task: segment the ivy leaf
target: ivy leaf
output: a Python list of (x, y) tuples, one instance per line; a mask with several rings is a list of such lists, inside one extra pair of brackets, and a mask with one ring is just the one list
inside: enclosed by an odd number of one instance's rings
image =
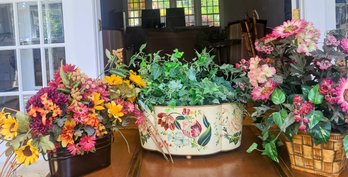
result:
[(309, 93), (311, 89), (309, 86), (303, 86), (301, 87), (302, 91), (303, 94), (305, 99), (306, 98), (307, 98)]
[(156, 63), (154, 64), (152, 64), (151, 67), (151, 75), (153, 79), (154, 80), (158, 79), (161, 75), (162, 74), (162, 70), (160, 66)]
[(196, 73), (192, 66), (191, 67), (188, 72), (188, 78), (192, 81), (197, 81), (196, 78)]
[(273, 103), (277, 105), (284, 103), (286, 98), (285, 93), (280, 89), (278, 88), (274, 90), (271, 97)]
[(331, 123), (329, 121), (325, 122), (321, 121), (315, 126), (311, 129), (309, 129), (309, 133), (314, 141), (315, 144), (327, 143), (328, 139), (329, 140), (331, 129)]
[(29, 129), (29, 117), (25, 114), (21, 112), (17, 112), (15, 116), (18, 123), (18, 132), (21, 133), (27, 133)]
[(251, 153), (252, 152), (256, 149), (257, 149), (258, 144), (257, 143), (253, 143), (247, 150), (247, 153)]
[(262, 155), (268, 156), (269, 157), (274, 161), (278, 162), (279, 163), (278, 155), (276, 146), (275, 141), (271, 141), (271, 142), (266, 143), (264, 147), (265, 149), (263, 151)]
[(43, 153), (45, 153), (49, 150), (53, 150), (55, 147), (54, 143), (51, 141), (50, 141), (49, 137), (50, 139), (50, 135), (48, 135), (40, 138), (38, 146), (40, 147)]
[(313, 111), (315, 110), (311, 111), (309, 114), (308, 113), (305, 117), (309, 119), (309, 124), (308, 122), (309, 129), (311, 129), (315, 126), (322, 120), (324, 116), (322, 112), (320, 111)]
[(316, 85), (316, 86), (311, 89), (308, 95), (308, 98), (312, 103), (317, 104), (321, 104), (324, 98), (324, 96), (318, 91), (319, 89), (319, 84)]
[(146, 47), (147, 44), (145, 43), (141, 45), (139, 49), (140, 54), (142, 51), (143, 53), (143, 51)]
[(348, 135), (346, 135), (343, 140), (344, 150), (345, 148), (346, 157), (348, 157)]
[(287, 113), (286, 111), (286, 116), (284, 117), (286, 117), (282, 126), (280, 127), (281, 131), (286, 132), (289, 126), (293, 125), (293, 124), (295, 121), (293, 117), (293, 113), (287, 114)]

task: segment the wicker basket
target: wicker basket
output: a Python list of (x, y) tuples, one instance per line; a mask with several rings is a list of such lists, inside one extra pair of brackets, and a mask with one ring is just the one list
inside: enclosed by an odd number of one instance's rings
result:
[(324, 176), (338, 176), (343, 170), (345, 166), (346, 159), (343, 144), (343, 140), (344, 136), (340, 134), (331, 134), (329, 141), (325, 144), (321, 144), (315, 145), (312, 141), (311, 137), (307, 134), (298, 134), (300, 135), (295, 135), (292, 142), (288, 141), (287, 140), (286, 144), (289, 154), (291, 165), (291, 167), (297, 170)]

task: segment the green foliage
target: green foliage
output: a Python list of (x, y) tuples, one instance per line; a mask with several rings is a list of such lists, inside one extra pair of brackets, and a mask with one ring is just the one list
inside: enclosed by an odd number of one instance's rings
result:
[(253, 152), (256, 148), (257, 149), (258, 144), (257, 143), (253, 143), (247, 150), (248, 154), (249, 153)]
[[(139, 67), (138, 71), (144, 80), (148, 83), (147, 87), (142, 90), (139, 97), (150, 109), (155, 105), (174, 106), (184, 106), (219, 104), (229, 102), (245, 102), (250, 97), (248, 93), (248, 79), (245, 72), (232, 66), (227, 64), (220, 66), (214, 63), (214, 57), (205, 49), (200, 53), (196, 51), (196, 58), (192, 58), (191, 62), (187, 62), (183, 59), (185, 54), (176, 49), (170, 54), (161, 55), (160, 52), (146, 54), (142, 51), (147, 47), (143, 45), (139, 53), (135, 54), (131, 58), (130, 64), (135, 67)], [(245, 87), (245, 91), (236, 85), (242, 83)]]
[(285, 94), (282, 90), (277, 88), (277, 89), (274, 90), (271, 96), (272, 102), (277, 105), (284, 103), (286, 98)]
[(320, 95), (319, 88), (319, 84), (317, 84), (317, 85), (313, 87), (310, 91), (308, 95), (308, 98), (312, 103), (317, 104), (321, 104), (323, 101), (324, 97), (321, 93)]

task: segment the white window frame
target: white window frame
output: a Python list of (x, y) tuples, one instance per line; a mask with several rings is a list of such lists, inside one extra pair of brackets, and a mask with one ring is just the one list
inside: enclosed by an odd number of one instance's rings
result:
[[(45, 49), (54, 48), (65, 48), (65, 40), (64, 43), (45, 44), (44, 37), (43, 23), (42, 6), (42, 0), (1, 0), (0, 4), (12, 4), (13, 10), (14, 25), (15, 39), (15, 45), (11, 46), (0, 46), (0, 51), (9, 50), (15, 51), (18, 76), (17, 75), (18, 85), (18, 91), (6, 92), (0, 92), (0, 97), (9, 96), (19, 96), (19, 107), (21, 111), (25, 111), (24, 98), (25, 96), (32, 95), (38, 92), (34, 90), (28, 91), (23, 90), (23, 81), (22, 72), (21, 55), (20, 51), (23, 49), (40, 49), (41, 68), (42, 74), (42, 83), (43, 87), (47, 86), (47, 73), (45, 53)], [(37, 3), (38, 7), (39, 24), (40, 38), (40, 44), (20, 45), (18, 18), (17, 4), (22, 2), (33, 2)], [(47, 71), (51, 73), (53, 71)], [(35, 88), (41, 88), (40, 86)], [(64, 9), (63, 12), (64, 15)]]

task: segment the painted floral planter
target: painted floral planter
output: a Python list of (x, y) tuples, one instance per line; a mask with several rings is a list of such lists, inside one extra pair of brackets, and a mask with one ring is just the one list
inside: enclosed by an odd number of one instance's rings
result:
[[(181, 106), (173, 108), (162, 106), (155, 106), (153, 115), (146, 115), (147, 119), (153, 127), (154, 131), (159, 136), (161, 140), (159, 144), (160, 148), (167, 146), (170, 154), (175, 155), (183, 155), (187, 156), (196, 155), (205, 155), (217, 153), (221, 151), (228, 151), (239, 147), (241, 143), (242, 127), (243, 114), (241, 109), (235, 104), (225, 103), (227, 104), (200, 106)], [(142, 147), (149, 150), (160, 151), (153, 138), (148, 130), (152, 128), (147, 124), (139, 125), (139, 129)], [(163, 152), (168, 153), (168, 151)]]

